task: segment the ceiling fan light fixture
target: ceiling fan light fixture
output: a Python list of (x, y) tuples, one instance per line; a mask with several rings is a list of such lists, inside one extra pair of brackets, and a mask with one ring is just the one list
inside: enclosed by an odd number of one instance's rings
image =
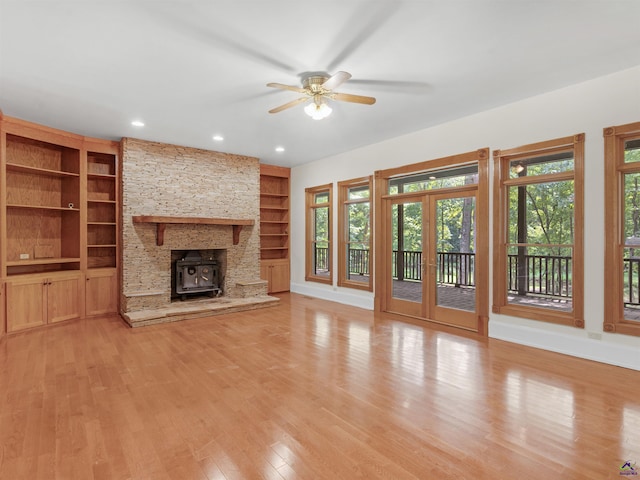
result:
[(315, 120), (319, 120), (323, 119), (327, 117), (331, 114), (332, 110), (327, 104), (323, 102), (319, 104), (315, 102), (308, 104), (304, 109), (306, 114)]

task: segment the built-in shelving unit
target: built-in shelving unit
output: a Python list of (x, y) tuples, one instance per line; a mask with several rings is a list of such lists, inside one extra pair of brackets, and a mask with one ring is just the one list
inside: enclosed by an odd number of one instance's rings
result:
[(5, 137), (5, 163), (4, 187), (6, 241), (4, 246), (5, 276), (61, 270), (80, 270), (80, 161), (82, 142), (77, 138), (64, 138), (62, 143), (54, 143), (36, 138), (6, 132)]
[(117, 166), (115, 153), (108, 153), (87, 151), (87, 219), (86, 223), (87, 233), (87, 268), (102, 268), (106, 267), (115, 268), (117, 260), (117, 197), (118, 193), (117, 176)]
[[(5, 303), (1, 306), (6, 315), (6, 325), (1, 330), (14, 331), (92, 314), (117, 312), (117, 277), (119, 238), (118, 213), (119, 201), (118, 158), (119, 143), (89, 138), (0, 115), (0, 167), (2, 171), (0, 187), (0, 209), (3, 213), (0, 223), (0, 273), (5, 282)], [(92, 270), (99, 270), (99, 277), (108, 279), (95, 286), (89, 282), (97, 272)], [(86, 309), (86, 294), (92, 297), (92, 306), (99, 305), (95, 310)]]
[(289, 291), (290, 281), (289, 240), (290, 168), (262, 164), (260, 171), (260, 242), (261, 278), (268, 281), (268, 288), (269, 292)]

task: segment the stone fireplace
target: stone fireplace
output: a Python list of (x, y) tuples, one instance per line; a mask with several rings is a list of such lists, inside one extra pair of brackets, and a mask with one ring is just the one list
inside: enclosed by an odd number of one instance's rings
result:
[[(255, 158), (125, 138), (122, 142), (122, 230), (123, 234), (121, 312), (126, 321), (133, 326), (172, 321), (243, 309), (257, 308), (278, 302), (276, 298), (268, 296), (266, 283), (259, 278), (259, 162)], [(224, 277), (221, 297), (182, 302), (172, 301), (172, 251), (224, 251)]]

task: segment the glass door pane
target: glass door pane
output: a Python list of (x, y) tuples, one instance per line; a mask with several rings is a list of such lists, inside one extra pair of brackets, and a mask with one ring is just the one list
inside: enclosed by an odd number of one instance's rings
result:
[(388, 250), (391, 255), (391, 271), (392, 297), (398, 299), (421, 304), (423, 300), (422, 276), (423, 254), (423, 203), (421, 200), (391, 205), (391, 232), (392, 248)]
[(470, 196), (451, 198), (441, 198), (436, 201), (435, 210), (435, 218), (431, 219), (431, 223), (435, 226), (435, 305), (464, 310), (474, 312), (476, 308), (475, 269), (475, 210), (475, 197)]
[(370, 237), (370, 207), (369, 202), (354, 203), (347, 206), (347, 213), (348, 236), (346, 258), (347, 265), (346, 274), (346, 279), (351, 281), (358, 282), (365, 284), (369, 283), (369, 274), (370, 257), (369, 253)]
[(314, 209), (314, 247), (315, 245), (313, 264), (313, 275), (320, 276), (329, 277), (330, 273), (330, 248), (329, 233), (330, 229), (329, 222), (329, 207), (319, 207)]

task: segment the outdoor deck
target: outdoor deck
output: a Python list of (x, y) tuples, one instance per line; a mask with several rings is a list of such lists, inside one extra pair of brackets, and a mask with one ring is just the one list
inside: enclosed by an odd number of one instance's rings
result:
[[(440, 284), (437, 288), (437, 304), (441, 306), (471, 311), (475, 311), (475, 287), (457, 287), (452, 285)], [(508, 299), (510, 304), (528, 305), (548, 308), (561, 311), (570, 311), (572, 307), (571, 300), (549, 298), (532, 295), (520, 296), (513, 294), (509, 294)], [(394, 297), (419, 302), (421, 299), (421, 290), (422, 286), (421, 282), (413, 281), (402, 281), (394, 280), (393, 284), (394, 292)]]
[[(460, 309), (470, 311), (475, 311), (475, 287), (469, 286), (461, 286), (457, 287), (449, 284), (439, 284), (437, 288), (437, 304), (444, 307)], [(530, 294), (525, 296), (520, 296), (513, 294), (509, 294), (508, 299), (510, 304), (528, 305), (548, 308), (561, 311), (571, 311), (572, 307), (571, 300), (544, 297)], [(419, 281), (405, 280), (393, 280), (393, 297), (415, 302), (420, 302), (422, 298), (422, 283)], [(368, 277), (359, 275), (351, 275), (350, 278), (352, 280), (365, 282)], [(632, 309), (626, 309), (631, 311), (638, 316), (635, 319), (640, 319), (640, 310)]]

